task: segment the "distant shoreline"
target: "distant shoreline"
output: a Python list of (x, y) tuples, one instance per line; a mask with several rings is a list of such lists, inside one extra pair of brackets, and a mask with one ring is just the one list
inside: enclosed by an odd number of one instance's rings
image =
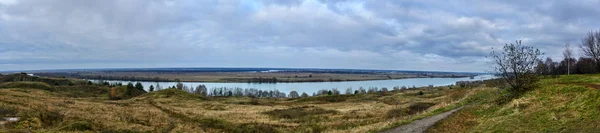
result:
[(156, 71), (86, 71), (64, 72), (41, 72), (35, 73), (35, 75), (48, 77), (73, 78), (83, 79), (106, 80), (137, 81), (160, 82), (204, 82), (227, 83), (291, 83), (314, 82), (334, 82), (357, 81), (386, 80), (400, 79), (417, 78), (458, 78), (473, 77), (481, 74), (461, 73), (437, 73), (433, 72), (429, 73), (417, 73), (411, 72), (407, 73), (393, 72), (380, 72), (358, 71), (354, 70), (350, 71), (344, 71), (340, 70), (332, 71), (279, 71), (257, 72), (199, 72), (177, 71), (172, 72)]
[[(283, 81), (271, 82), (274, 83), (308, 83), (327, 82), (343, 82), (362, 81), (369, 81), (386, 80), (390, 80), (407, 79), (426, 78), (463, 78), (472, 77), (470, 76), (459, 76), (461, 77), (453, 76), (455, 77), (449, 76), (442, 76), (438, 77), (410, 77), (402, 78), (382, 79), (375, 79), (355, 80), (344, 80), (324, 81)], [(120, 81), (135, 81), (154, 82), (178, 82), (174, 80), (131, 80), (111, 79), (87, 79), (90, 80), (101, 80)], [(197, 81), (191, 80), (193, 81), (179, 81), (182, 82), (199, 82), (218, 83), (256, 83), (269, 84), (269, 82), (244, 82), (224, 81)], [(81, 78), (76, 78), (79, 79), (83, 79)]]

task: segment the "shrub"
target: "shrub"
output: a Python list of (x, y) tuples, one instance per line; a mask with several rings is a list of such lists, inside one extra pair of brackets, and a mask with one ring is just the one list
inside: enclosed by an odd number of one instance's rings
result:
[(421, 91), (420, 91), (416, 94), (419, 95), (423, 95), (425, 94)]
[(114, 87), (110, 89), (109, 97), (111, 100), (115, 100), (126, 99), (138, 96), (146, 93), (145, 91), (136, 89), (135, 88), (131, 88), (127, 86), (121, 86), (117, 87)]

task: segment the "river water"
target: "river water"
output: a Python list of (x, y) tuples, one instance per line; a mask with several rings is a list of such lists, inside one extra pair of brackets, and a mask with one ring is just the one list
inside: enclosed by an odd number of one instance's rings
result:
[[(430, 85), (441, 86), (453, 85), (458, 81), (472, 81), (490, 79), (495, 77), (491, 75), (480, 75), (472, 79), (468, 77), (464, 78), (416, 78), (402, 79), (382, 80), (360, 81), (329, 82), (311, 82), (289, 83), (227, 83), (205, 82), (182, 82), (183, 86), (194, 87), (200, 85), (205, 85), (208, 89), (224, 87), (227, 88), (253, 88), (263, 90), (278, 90), (287, 94), (291, 91), (298, 91), (298, 93), (306, 92), (308, 95), (323, 89), (331, 89), (336, 88), (343, 93), (348, 88), (356, 90), (362, 87), (366, 89), (373, 87), (381, 88), (385, 87), (389, 90), (396, 86), (400, 87), (404, 86), (409, 87), (421, 87)], [(159, 86), (162, 88), (167, 88), (176, 85), (178, 82), (150, 82), (140, 81), (147, 91), (151, 84), (155, 87)], [(106, 80), (111, 83), (115, 83), (119, 82), (126, 84), (129, 82), (137, 82), (135, 81), (128, 81)]]

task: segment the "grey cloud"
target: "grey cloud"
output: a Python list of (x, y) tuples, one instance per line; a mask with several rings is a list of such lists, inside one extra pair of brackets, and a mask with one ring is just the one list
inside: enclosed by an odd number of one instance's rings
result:
[[(485, 1), (467, 0), (444, 2), (429, 0), (387, 1), (377, 0), (367, 1), (345, 0), (328, 1), (306, 0), (281, 1), (277, 0), (260, 1), (242, 0), (205, 1), (185, 0), (132, 0), (128, 1), (108, 0), (104, 1), (56, 0), (39, 1), (23, 0), (10, 3), (0, 3), (0, 69), (37, 69), (71, 67), (150, 67), (154, 66), (193, 67), (309, 67), (387, 69), (418, 69), (456, 71), (485, 71), (485, 57), (492, 47), (499, 48), (520, 38), (528, 45), (539, 47), (550, 57), (559, 57), (563, 43), (579, 44), (579, 40), (587, 31), (596, 29), (600, 10), (594, 7), (597, 1), (508, 1)], [(448, 67), (437, 67), (427, 64), (443, 64)]]

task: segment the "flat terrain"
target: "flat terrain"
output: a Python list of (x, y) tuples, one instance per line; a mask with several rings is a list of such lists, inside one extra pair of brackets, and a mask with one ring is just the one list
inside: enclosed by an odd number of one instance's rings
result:
[(394, 73), (361, 73), (357, 74), (353, 73), (321, 73), (299, 72), (79, 72), (75, 73), (36, 73), (37, 75), (52, 76), (58, 77), (62, 76), (74, 78), (110, 79), (115, 80), (139, 80), (154, 81), (158, 80), (167, 81), (177, 81), (175, 80), (191, 82), (319, 82), (352, 81), (377, 80), (393, 79), (416, 78), (443, 77), (466, 77), (473, 76), (470, 74), (445, 74), (437, 73), (433, 74), (429, 73), (424, 74)]
[(460, 106), (472, 96), (485, 89), (451, 88), (444, 87), (425, 89), (414, 89), (402, 91), (379, 92), (368, 94), (320, 96), (294, 99), (286, 98), (214, 97), (205, 97), (189, 93), (176, 89), (169, 89), (152, 92), (124, 100), (109, 100), (107, 95), (112, 92), (107, 87), (76, 82), (63, 84), (49, 85), (44, 82), (56, 82), (52, 80), (41, 82), (7, 82), (0, 84), (0, 117), (19, 117), (19, 121), (2, 124), (3, 130), (10, 132), (24, 129), (36, 132), (78, 132), (91, 131), (116, 132), (274, 132), (376, 132), (385, 130), (423, 118), (448, 111)]

